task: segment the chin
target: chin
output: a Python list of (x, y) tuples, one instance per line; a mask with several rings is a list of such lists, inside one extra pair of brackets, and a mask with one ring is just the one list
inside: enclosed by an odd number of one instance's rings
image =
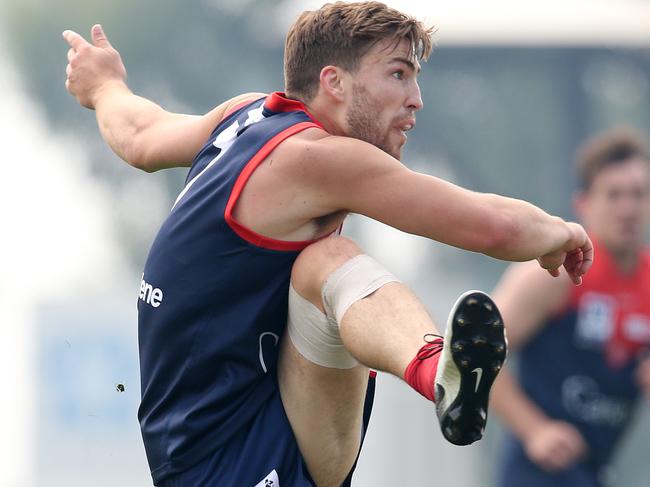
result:
[(626, 237), (613, 239), (608, 247), (615, 253), (625, 254), (638, 251), (643, 245), (643, 239), (637, 237), (633, 237), (629, 236), (631, 237)]

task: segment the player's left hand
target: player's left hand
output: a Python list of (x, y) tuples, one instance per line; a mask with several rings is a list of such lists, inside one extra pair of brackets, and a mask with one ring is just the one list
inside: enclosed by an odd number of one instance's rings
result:
[(582, 276), (586, 274), (592, 265), (594, 256), (593, 244), (583, 227), (577, 223), (567, 222), (566, 224), (569, 230), (570, 237), (562, 248), (548, 254), (542, 256), (537, 259), (541, 267), (547, 270), (550, 275), (557, 277), (560, 275), (560, 267), (564, 267), (567, 274), (575, 285), (580, 285), (582, 282)]
[(647, 399), (650, 400), (650, 355), (646, 354), (639, 362), (636, 369), (635, 374), (636, 381), (640, 389)]
[(112, 46), (108, 40), (101, 26), (97, 24), (91, 28), (91, 43), (75, 32), (69, 30), (63, 31), (63, 37), (70, 46), (68, 53), (68, 63), (66, 69), (67, 78), (65, 84), (66, 88), (79, 102), (84, 107), (94, 109), (97, 98), (103, 89), (112, 83), (125, 84), (126, 76), (126, 70), (119, 54)]

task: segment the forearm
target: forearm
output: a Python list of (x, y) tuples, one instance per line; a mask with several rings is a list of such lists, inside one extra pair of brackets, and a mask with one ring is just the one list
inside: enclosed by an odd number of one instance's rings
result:
[(407, 171), (394, 177), (389, 171), (391, 181), (376, 183), (379, 188), (412, 188), (407, 198), (395, 197), (396, 202), (384, 205), (380, 214), (370, 216), (408, 232), (424, 236), (460, 248), (481, 253), (498, 259), (512, 261), (529, 261), (564, 248), (571, 251), (575, 247), (570, 226), (560, 218), (552, 216), (528, 202), (494, 194), (474, 192), (433, 177)]
[(496, 412), (507, 426), (521, 441), (525, 442), (527, 437), (536, 429), (548, 421), (548, 418), (542, 410), (528, 398), (508, 369), (504, 367), (495, 381), (491, 392), (490, 403), (491, 409)]
[(567, 250), (573, 249), (576, 245), (572, 240), (572, 232), (569, 224), (560, 218), (550, 215), (539, 208), (525, 201), (484, 193), (483, 198), (492, 211), (493, 217), (498, 223), (495, 232), (495, 238), (483, 253), (499, 259), (513, 261), (524, 261), (531, 260), (560, 249)]

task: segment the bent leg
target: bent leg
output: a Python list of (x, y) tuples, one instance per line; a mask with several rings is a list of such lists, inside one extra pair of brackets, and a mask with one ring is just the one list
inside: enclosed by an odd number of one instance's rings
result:
[(282, 400), (302, 453), (311, 474), (319, 486), (339, 486), (354, 463), (359, 449), (363, 406), (369, 367), (388, 372), (407, 381), (413, 388), (429, 399), (434, 400), (434, 383), (438, 398), (436, 410), (443, 434), (448, 441), (458, 445), (469, 444), (481, 438), (487, 417), (487, 404), (492, 383), (505, 359), (506, 349), (503, 322), (496, 306), (487, 295), (479, 291), (468, 292), (459, 298), (451, 312), (444, 342), (430, 343), (429, 338), (436, 334), (436, 329), (426, 310), (411, 291), (366, 257), (352, 241), (341, 237), (325, 239), (305, 249), (297, 259), (292, 272), (292, 285), (296, 298), (305, 302), (321, 328), (314, 335), (305, 322), (291, 323), (291, 308), (289, 330), (283, 340), (278, 373)]
[[(339, 486), (355, 462), (360, 447), (363, 408), (368, 378), (368, 366), (402, 377), (407, 366), (422, 346), (424, 335), (436, 332), (428, 313), (410, 290), (398, 282), (389, 282), (349, 307), (340, 321), (340, 333), (345, 347), (360, 364), (344, 362), (343, 368), (324, 367), (306, 359), (296, 348), (289, 336), (285, 334), (280, 355), (278, 376), (283, 403), (309, 471), (318, 486)], [(345, 238), (327, 238), (304, 250), (296, 262), (292, 274), (292, 285), (296, 292), (310, 303), (324, 315), (325, 311), (321, 294), (323, 286), (330, 275), (348, 261), (362, 253), (356, 244)]]

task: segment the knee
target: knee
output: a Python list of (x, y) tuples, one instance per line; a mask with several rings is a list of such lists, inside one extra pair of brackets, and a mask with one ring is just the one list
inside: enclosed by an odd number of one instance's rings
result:
[(291, 276), (292, 284), (296, 291), (314, 304), (320, 303), (322, 287), (328, 276), (347, 261), (363, 253), (362, 249), (353, 241), (349, 238), (337, 236), (323, 239), (311, 245), (303, 250), (294, 263)]

